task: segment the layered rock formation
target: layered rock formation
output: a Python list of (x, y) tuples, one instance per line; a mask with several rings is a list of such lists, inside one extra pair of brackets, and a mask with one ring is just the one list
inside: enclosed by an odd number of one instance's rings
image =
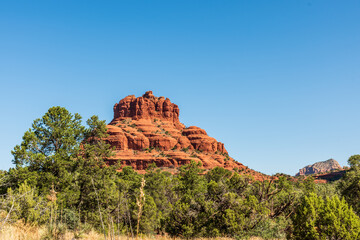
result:
[(155, 97), (152, 92), (153, 91), (148, 91), (141, 97), (136, 98), (134, 95), (127, 96), (114, 106), (114, 118), (111, 123), (115, 123), (127, 118), (130, 118), (134, 120), (145, 119), (157, 119), (167, 121), (172, 123), (178, 128), (183, 128), (184, 126), (180, 123), (179, 118), (179, 110), (178, 106), (172, 103), (168, 98), (160, 97)]
[(337, 161), (333, 159), (330, 159), (325, 161), (319, 162), (317, 162), (311, 165), (306, 166), (298, 171), (300, 172), (296, 174), (296, 176), (305, 175), (315, 174), (324, 173), (336, 170), (343, 170), (343, 169)]
[(107, 127), (109, 136), (106, 140), (109, 144), (115, 148), (115, 155), (107, 163), (112, 164), (121, 161), (122, 166), (131, 166), (139, 172), (144, 172), (150, 164), (154, 163), (158, 166), (169, 171), (176, 172), (176, 168), (182, 165), (190, 163), (191, 160), (200, 161), (204, 169), (210, 169), (217, 166), (226, 168), (232, 170), (237, 169), (237, 171), (255, 176), (255, 178), (261, 178), (265, 176), (248, 168), (230, 157), (224, 146), (224, 144), (207, 135), (206, 131), (198, 127), (193, 126), (186, 128), (179, 120), (179, 108), (167, 98), (161, 97), (155, 97), (151, 91), (145, 93), (142, 97), (127, 96), (114, 106), (114, 118)]

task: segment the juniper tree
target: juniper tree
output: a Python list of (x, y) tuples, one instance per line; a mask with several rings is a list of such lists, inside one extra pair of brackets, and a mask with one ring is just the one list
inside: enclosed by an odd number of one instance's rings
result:
[(342, 180), (340, 181), (340, 185), (339, 185), (341, 193), (358, 214), (360, 214), (360, 200), (359, 202), (360, 196), (360, 155), (352, 155), (348, 160), (348, 162), (351, 168), (346, 173)]
[(294, 229), (292, 238), (297, 239), (323, 239), (346, 240), (359, 239), (360, 235), (360, 219), (348, 205), (344, 199), (340, 200), (338, 196), (336, 195), (331, 198), (327, 197), (325, 200), (313, 193), (309, 193), (308, 195), (304, 196), (296, 211), (296, 213), (293, 218), (293, 229)]

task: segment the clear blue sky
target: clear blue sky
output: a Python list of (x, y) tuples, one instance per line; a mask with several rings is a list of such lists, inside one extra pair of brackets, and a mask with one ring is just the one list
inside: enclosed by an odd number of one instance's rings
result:
[(188, 126), (195, 125), (205, 129), (209, 135), (224, 143), (231, 156), (251, 168), (269, 174), (280, 172), (295, 174), (299, 168), (314, 162), (334, 158), (344, 166), (349, 156), (360, 153), (360, 1), (333, 1), (329, 0), (307, 1), (294, 0), (202, 1), (191, 0), (171, 1), (167, 0), (141, 1), (132, 0), (124, 1), (0, 1), (0, 113), (0, 170), (12, 167), (10, 152), (16, 144), (20, 144), (24, 132), (30, 127), (33, 120), (40, 117), (52, 106), (62, 106), (74, 113), (78, 112), (86, 119), (94, 114), (109, 122), (113, 115), (113, 105), (128, 94), (139, 96), (151, 89), (155, 95), (168, 97), (180, 107), (180, 120)]

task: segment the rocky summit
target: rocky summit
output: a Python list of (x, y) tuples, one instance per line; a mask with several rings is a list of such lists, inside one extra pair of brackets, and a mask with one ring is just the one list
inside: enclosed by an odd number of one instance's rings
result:
[(187, 127), (179, 121), (179, 107), (167, 98), (154, 96), (152, 91), (148, 91), (141, 97), (136, 97), (132, 95), (126, 97), (114, 105), (114, 119), (107, 125), (108, 133), (107, 142), (115, 149), (113, 158), (107, 160), (110, 165), (120, 161), (123, 166), (131, 166), (140, 173), (145, 171), (151, 163), (155, 163), (157, 167), (176, 173), (178, 167), (189, 163), (193, 160), (201, 162), (204, 169), (210, 169), (216, 167), (222, 167), (231, 170), (235, 170), (242, 173), (252, 175), (257, 179), (264, 178), (265, 175), (250, 169), (229, 156), (224, 144), (207, 135), (205, 130), (195, 126)]
[(311, 165), (305, 166), (304, 168), (300, 169), (296, 176), (305, 175), (316, 174), (329, 172), (335, 170), (343, 170), (343, 169), (337, 161), (333, 159), (329, 159), (329, 160), (318, 162), (315, 163)]

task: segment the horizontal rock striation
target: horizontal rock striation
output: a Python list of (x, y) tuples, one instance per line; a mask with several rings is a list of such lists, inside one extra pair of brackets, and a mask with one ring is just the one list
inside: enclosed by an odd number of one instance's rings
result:
[(179, 109), (177, 105), (172, 103), (168, 98), (160, 97), (155, 97), (152, 92), (153, 91), (148, 91), (141, 97), (136, 98), (134, 95), (127, 96), (114, 106), (114, 118), (111, 123), (115, 123), (127, 118), (130, 118), (134, 120), (145, 119), (157, 119), (172, 122), (176, 127), (180, 128), (184, 127), (179, 120)]
[(151, 91), (147, 91), (142, 97), (127, 96), (114, 106), (114, 118), (107, 127), (109, 136), (106, 139), (109, 144), (115, 148), (114, 156), (108, 160), (108, 164), (114, 164), (120, 160), (123, 166), (131, 166), (139, 172), (146, 170), (150, 164), (154, 163), (159, 167), (166, 168), (170, 171), (176, 171), (177, 167), (189, 163), (193, 160), (201, 162), (203, 168), (208, 169), (216, 167), (223, 167), (231, 170), (236, 169), (241, 172), (255, 176), (255, 178), (261, 178), (263, 175), (248, 168), (230, 157), (224, 146), (224, 144), (207, 135), (206, 131), (198, 127), (194, 126), (186, 128), (179, 120), (179, 108), (167, 98), (161, 97), (155, 97)]

